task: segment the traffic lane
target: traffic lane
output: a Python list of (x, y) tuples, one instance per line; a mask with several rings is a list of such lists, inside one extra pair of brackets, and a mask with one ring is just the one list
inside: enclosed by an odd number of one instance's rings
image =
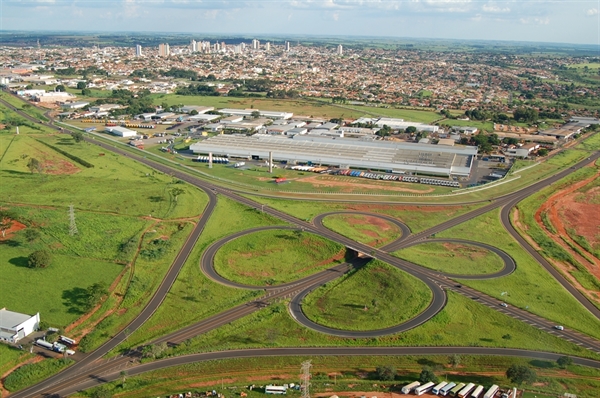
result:
[[(562, 354), (547, 352), (518, 349), (471, 347), (345, 347), (315, 348), (309, 347), (307, 348), (280, 348), (236, 350), (195, 354), (169, 358), (147, 363), (132, 366), (126, 369), (127, 376), (135, 376), (148, 372), (178, 366), (207, 361), (246, 358), (261, 358), (297, 356), (301, 357), (324, 356), (396, 356), (469, 355), (504, 356), (543, 360), (554, 363)], [(66, 385), (58, 391), (58, 396), (65, 396), (97, 386), (104, 383), (118, 380), (122, 377), (119, 369), (110, 372), (91, 375), (86, 382), (76, 385)], [(577, 357), (572, 357), (574, 364), (600, 369), (600, 361)]]
[(290, 313), (297, 322), (306, 327), (321, 333), (340, 337), (353, 338), (369, 338), (399, 333), (412, 329), (426, 322), (442, 310), (446, 306), (447, 298), (445, 291), (435, 282), (427, 278), (416, 276), (427, 285), (432, 292), (432, 299), (427, 308), (418, 315), (403, 323), (387, 328), (375, 330), (363, 331), (343, 330), (327, 327), (316, 323), (307, 318), (302, 309), (302, 303), (304, 299), (309, 293), (328, 282), (328, 280), (318, 284), (314, 284), (293, 297), (288, 306)]
[[(401, 236), (388, 244), (389, 245), (398, 242), (402, 241), (410, 236), (412, 232), (408, 226), (402, 222), (390, 216), (385, 215), (376, 213), (357, 211), (347, 210), (349, 211), (338, 211), (323, 213), (316, 216), (313, 220), (313, 224), (318, 228), (326, 228), (323, 224), (323, 220), (327, 217), (333, 215), (360, 215), (374, 217), (382, 219), (387, 221), (393, 224), (399, 228), (401, 232)], [(386, 250), (386, 245), (381, 248), (382, 250)]]

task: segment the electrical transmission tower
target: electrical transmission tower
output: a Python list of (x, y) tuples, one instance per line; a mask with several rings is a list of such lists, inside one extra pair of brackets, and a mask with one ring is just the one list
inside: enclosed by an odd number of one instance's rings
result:
[(307, 360), (302, 363), (301, 369), (302, 373), (300, 377), (301, 379), (301, 398), (310, 398), (310, 376), (311, 378), (310, 369), (312, 366), (311, 361)]
[(72, 236), (78, 233), (78, 231), (77, 226), (75, 221), (74, 206), (70, 204), (69, 209), (69, 220), (70, 218), (69, 234)]

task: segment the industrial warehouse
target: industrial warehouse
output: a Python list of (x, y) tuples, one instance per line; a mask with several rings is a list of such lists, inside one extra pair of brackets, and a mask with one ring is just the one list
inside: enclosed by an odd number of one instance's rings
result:
[(408, 173), (447, 176), (469, 176), (477, 151), (477, 147), (469, 146), (451, 146), (385, 141), (368, 141), (355, 139), (297, 135), (291, 137), (256, 134), (252, 136), (230, 135), (218, 135), (191, 145), (190, 149), (197, 154), (212, 154), (236, 158), (257, 159), (268, 159), (271, 151), (274, 160), (295, 164), (319, 164), (345, 168), (356, 168), (380, 170), (403, 174)]

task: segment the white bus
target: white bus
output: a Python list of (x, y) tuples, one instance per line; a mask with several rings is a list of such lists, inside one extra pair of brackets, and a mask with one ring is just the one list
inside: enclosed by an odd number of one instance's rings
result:
[(268, 394), (286, 394), (286, 390), (287, 390), (284, 386), (268, 385), (265, 388), (265, 393)]
[(422, 395), (427, 392), (433, 388), (434, 384), (433, 382), (429, 382), (425, 384), (419, 387), (418, 387), (413, 391), (416, 393), (414, 394), (419, 396)]
[(463, 389), (459, 391), (458, 396), (459, 398), (463, 398), (467, 397), (470, 392), (472, 391), (475, 386), (473, 383), (468, 383)]
[(402, 387), (401, 392), (404, 394), (408, 394), (416, 388), (420, 386), (420, 382), (416, 381)]
[(484, 395), (484, 398), (493, 398), (498, 390), (500, 388), (496, 385), (492, 385)]
[(479, 385), (473, 392), (470, 397), (473, 398), (479, 398), (483, 391), (484, 387), (481, 385)]
[(444, 382), (440, 382), (439, 384), (434, 387), (433, 386), (432, 392), (434, 395), (438, 395), (439, 394), (441, 389), (448, 384), (447, 382), (443, 381)]
[(451, 390), (453, 388), (456, 386), (456, 383), (451, 382), (447, 384), (447, 385), (440, 389), (439, 393), (443, 396), (446, 396)]

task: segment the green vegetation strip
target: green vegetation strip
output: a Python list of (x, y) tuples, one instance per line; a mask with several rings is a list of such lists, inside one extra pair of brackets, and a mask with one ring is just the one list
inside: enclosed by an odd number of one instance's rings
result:
[(445, 243), (425, 243), (417, 245), (392, 253), (393, 255), (434, 270), (446, 273), (464, 275), (480, 275), (491, 274), (500, 271), (504, 266), (502, 259), (496, 254), (490, 251), (469, 244)]
[(590, 313), (576, 300), (527, 253), (514, 239), (508, 235), (499, 220), (499, 210), (494, 210), (436, 235), (437, 238), (454, 238), (478, 241), (492, 245), (507, 252), (516, 262), (517, 268), (512, 274), (502, 278), (491, 280), (463, 280), (462, 283), (508, 303), (514, 305), (560, 324), (580, 331), (600, 339), (600, 321)]
[(373, 216), (368, 216), (357, 214), (355, 215), (351, 214), (339, 214), (327, 216), (323, 220), (323, 225), (327, 228), (337, 233), (356, 241), (376, 247), (380, 247), (392, 241), (401, 237), (401, 231), (397, 226), (388, 221)]
[(43, 380), (70, 365), (74, 363), (74, 361), (70, 359), (47, 359), (43, 361), (36, 363), (24, 365), (14, 371), (4, 379), (4, 388), (12, 392), (25, 388)]
[(245, 235), (230, 242), (221, 247), (215, 257), (215, 268), (218, 273), (225, 278), (235, 282), (259, 286), (280, 284), (296, 280), (330, 266), (335, 262), (341, 262), (344, 254), (344, 247), (314, 234), (298, 231), (280, 230), (268, 230)]
[[(480, 384), (488, 387), (494, 383), (504, 388), (512, 387), (512, 383), (505, 377), (504, 372), (512, 365), (522, 365), (534, 369), (538, 375), (538, 384), (521, 386), (531, 393), (530, 397), (555, 397), (570, 392), (584, 398), (596, 398), (595, 393), (600, 387), (598, 370), (570, 364), (566, 369), (561, 369), (555, 362), (522, 358), (494, 356), (414, 356), (301, 356), (234, 359), (202, 362), (172, 367), (121, 379), (98, 388), (74, 395), (80, 397), (118, 396), (122, 398), (140, 398), (169, 395), (189, 391), (203, 393), (214, 389), (225, 396), (235, 396), (243, 392), (250, 398), (265, 397), (264, 392), (259, 386), (269, 384), (299, 383), (298, 375), (301, 363), (309, 358), (312, 362), (311, 377), (311, 392), (317, 394), (346, 396), (362, 394), (367, 391), (376, 392), (378, 396), (387, 396), (401, 386), (418, 379), (423, 368), (430, 369), (441, 380)], [(392, 380), (383, 380), (376, 368), (392, 368)], [(301, 392), (288, 389), (287, 396), (299, 397)], [(247, 387), (254, 384), (258, 387), (251, 391)]]
[(370, 262), (364, 267), (342, 278), (332, 281), (310, 293), (304, 300), (302, 309), (308, 318), (317, 323), (332, 328), (346, 330), (373, 330), (386, 328), (399, 324), (412, 318), (427, 308), (432, 298), (431, 292), (427, 286), (416, 278), (385, 263), (376, 260)]

